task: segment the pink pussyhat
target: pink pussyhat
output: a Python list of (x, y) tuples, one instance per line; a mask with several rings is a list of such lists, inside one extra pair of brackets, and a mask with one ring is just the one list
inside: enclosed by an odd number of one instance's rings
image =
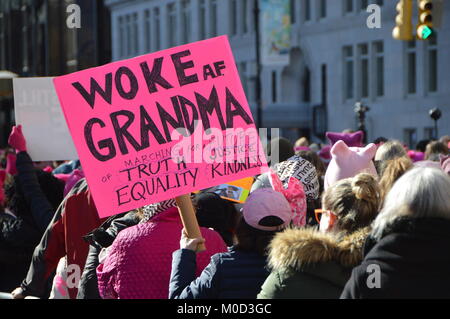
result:
[(425, 156), (425, 154), (424, 153), (419, 151), (409, 150), (407, 153), (408, 157), (414, 162), (416, 162), (424, 160)]

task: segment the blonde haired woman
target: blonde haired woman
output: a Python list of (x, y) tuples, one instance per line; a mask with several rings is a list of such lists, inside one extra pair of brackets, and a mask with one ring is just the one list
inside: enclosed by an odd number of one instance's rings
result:
[(340, 298), (450, 298), (450, 276), (448, 272), (450, 268), (450, 177), (437, 168), (414, 168), (400, 177), (387, 195), (384, 207), (374, 222), (373, 230), (365, 246), (365, 257), (361, 265), (353, 269), (352, 275)]

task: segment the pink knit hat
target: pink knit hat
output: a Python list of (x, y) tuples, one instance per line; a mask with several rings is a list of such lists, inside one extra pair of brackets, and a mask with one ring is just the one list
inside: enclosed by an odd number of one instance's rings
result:
[(351, 177), (363, 172), (378, 176), (372, 159), (374, 158), (377, 148), (375, 144), (368, 144), (365, 148), (353, 147), (348, 147), (343, 141), (339, 141), (335, 144), (334, 144), (331, 150), (332, 159), (328, 167), (325, 175), (324, 184), (325, 189), (333, 185), (340, 180)]
[(290, 205), (286, 198), (280, 193), (270, 188), (264, 188), (256, 190), (250, 194), (243, 208), (243, 218), (247, 224), (256, 229), (267, 231), (276, 231), (282, 229), (290, 223), (292, 217), (292, 213)]
[(362, 147), (363, 145), (363, 141), (364, 135), (363, 131), (356, 131), (358, 132), (350, 133), (349, 133), (326, 132), (326, 136), (329, 140), (332, 146), (338, 142), (340, 140), (344, 141), (347, 146), (350, 147)]

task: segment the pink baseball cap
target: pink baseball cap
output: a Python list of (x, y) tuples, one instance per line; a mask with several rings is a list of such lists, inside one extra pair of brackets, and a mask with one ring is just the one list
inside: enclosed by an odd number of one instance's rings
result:
[(270, 188), (263, 188), (255, 190), (251, 193), (243, 207), (243, 218), (247, 224), (256, 229), (267, 231), (276, 231), (281, 229), (288, 225), (292, 218), (292, 211), (289, 203), (285, 197), (280, 193)]

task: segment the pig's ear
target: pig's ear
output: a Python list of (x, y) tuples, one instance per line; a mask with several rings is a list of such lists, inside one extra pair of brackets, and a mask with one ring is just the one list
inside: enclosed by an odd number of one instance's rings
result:
[(372, 160), (374, 158), (377, 151), (377, 146), (375, 144), (371, 143), (370, 143), (362, 150), (362, 154), (367, 158), (370, 160)]
[(333, 156), (345, 154), (349, 152), (350, 152), (350, 150), (343, 140), (338, 140), (333, 146), (330, 151)]

